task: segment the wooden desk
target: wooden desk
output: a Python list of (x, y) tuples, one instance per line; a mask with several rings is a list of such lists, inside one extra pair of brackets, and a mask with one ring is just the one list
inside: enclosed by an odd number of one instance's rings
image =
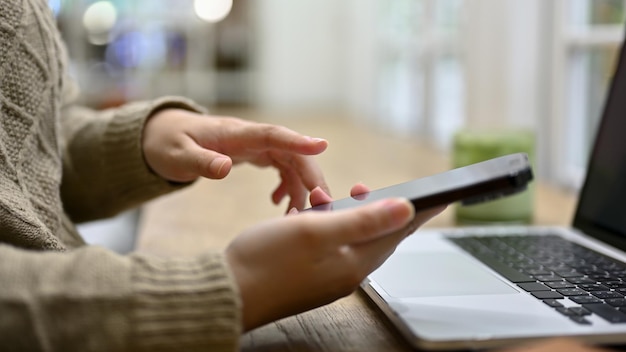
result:
[[(187, 189), (152, 202), (145, 207), (140, 225), (139, 250), (164, 255), (193, 255), (204, 251), (224, 248), (230, 240), (244, 229), (270, 217), (282, 216), (285, 205), (277, 208), (270, 203), (270, 195), (278, 180), (275, 171), (257, 169), (244, 165), (234, 169), (226, 179), (218, 181), (202, 180)], [(272, 120), (306, 134), (327, 138), (330, 143), (329, 150), (318, 158), (336, 198), (346, 196), (351, 185), (357, 182), (363, 182), (374, 188), (446, 170), (449, 166), (447, 159), (439, 152), (415, 141), (404, 140), (360, 127), (344, 119), (319, 119), (296, 118), (289, 120)], [(242, 350), (247, 351), (410, 351), (410, 347), (360, 291), (328, 305), (260, 328), (242, 337)], [(574, 207), (574, 195), (539, 183), (536, 189), (536, 222), (540, 224), (567, 225), (570, 221)], [(426, 226), (445, 227), (453, 225), (453, 209), (448, 209)]]

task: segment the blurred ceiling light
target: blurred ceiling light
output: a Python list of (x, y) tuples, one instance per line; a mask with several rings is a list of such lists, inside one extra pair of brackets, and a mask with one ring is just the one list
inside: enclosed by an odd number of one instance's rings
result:
[(205, 21), (213, 23), (218, 22), (224, 19), (230, 12), (232, 8), (233, 2), (232, 0), (194, 0), (194, 9), (198, 17)]
[(103, 43), (103, 37), (108, 37), (108, 34), (115, 24), (117, 19), (117, 11), (114, 5), (109, 1), (99, 1), (90, 5), (85, 12), (83, 18), (83, 24), (88, 33), (90, 38), (101, 38), (93, 44), (106, 44), (106, 39)]
[(108, 33), (89, 33), (88, 36), (88, 41), (92, 44), (98, 46), (109, 44), (111, 41), (110, 37)]

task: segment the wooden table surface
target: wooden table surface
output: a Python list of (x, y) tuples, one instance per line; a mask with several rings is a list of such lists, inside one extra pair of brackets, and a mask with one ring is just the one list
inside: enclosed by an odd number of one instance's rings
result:
[[(141, 218), (138, 250), (167, 256), (178, 255), (192, 255), (207, 251), (223, 249), (234, 236), (255, 223), (284, 214), (286, 203), (274, 207), (270, 200), (270, 194), (279, 181), (276, 171), (243, 165), (235, 167), (225, 180), (201, 180), (185, 190), (161, 198), (145, 205)], [(351, 119), (329, 114), (311, 114), (289, 118), (271, 117), (254, 112), (238, 111), (236, 116), (285, 125), (304, 134), (326, 138), (329, 142), (329, 149), (318, 158), (335, 198), (347, 196), (350, 186), (357, 182), (363, 182), (373, 189), (450, 169), (449, 161), (444, 153), (419, 141), (390, 135), (385, 132), (357, 124)], [(410, 347), (361, 291), (326, 306), (267, 325), (242, 336), (242, 351), (410, 351)], [(575, 205), (575, 194), (545, 184), (538, 181), (535, 190), (535, 223), (545, 225), (569, 225)], [(453, 227), (453, 206), (425, 226), (432, 227)]]

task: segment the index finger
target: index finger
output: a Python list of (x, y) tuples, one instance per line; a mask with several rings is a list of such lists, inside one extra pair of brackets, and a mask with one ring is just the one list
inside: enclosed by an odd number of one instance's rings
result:
[(254, 126), (250, 126), (246, 142), (250, 144), (250, 147), (256, 147), (260, 149), (277, 149), (305, 155), (315, 155), (324, 151), (328, 147), (328, 142), (321, 138), (317, 138), (303, 135), (286, 127), (282, 126), (267, 124), (259, 124)]

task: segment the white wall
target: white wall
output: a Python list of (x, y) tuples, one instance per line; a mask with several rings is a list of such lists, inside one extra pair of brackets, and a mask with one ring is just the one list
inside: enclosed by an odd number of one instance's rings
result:
[(370, 117), (379, 110), (379, 97), (376, 96), (380, 61), (379, 56), (379, 43), (378, 39), (380, 15), (378, 11), (378, 0), (342, 0), (337, 2), (343, 4), (343, 14), (346, 36), (344, 53), (343, 68), (345, 72), (344, 95), (344, 102), (347, 109), (359, 117)]
[(318, 108), (335, 107), (343, 104), (345, 76), (343, 68), (346, 41), (351, 40), (345, 36), (345, 26), (343, 22), (342, 1), (330, 0), (263, 0), (254, 2), (252, 13), (255, 31), (253, 43), (256, 56), (254, 67), (254, 92), (256, 102), (262, 107), (279, 108), (291, 108), (314, 107)]
[(291, 108), (346, 109), (363, 116), (371, 114), (377, 109), (375, 93), (378, 65), (377, 58), (378, 0), (297, 0), (263, 0), (254, 2), (251, 13), (254, 23), (254, 49), (255, 55), (253, 71), (254, 99), (259, 106), (267, 108)]

